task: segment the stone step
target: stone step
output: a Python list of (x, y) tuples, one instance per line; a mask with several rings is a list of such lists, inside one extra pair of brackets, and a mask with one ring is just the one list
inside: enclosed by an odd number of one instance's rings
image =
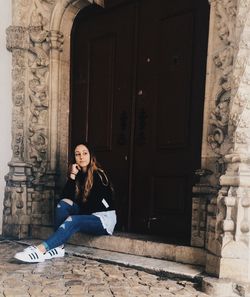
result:
[(156, 259), (140, 256), (108, 251), (93, 248), (71, 245), (67, 247), (67, 252), (72, 255), (79, 256), (90, 259), (100, 261), (107, 263), (115, 264), (137, 269), (145, 271), (169, 278), (173, 278), (184, 279), (194, 281), (201, 281), (202, 277), (203, 268), (199, 266), (187, 264), (183, 264), (165, 260)]
[[(152, 273), (159, 276), (159, 279), (167, 278), (177, 280), (179, 284), (186, 284), (187, 281), (195, 283), (196, 288), (202, 289), (203, 292), (213, 297), (237, 297), (241, 296), (250, 297), (250, 288), (249, 283), (238, 282), (231, 279), (219, 279), (214, 277), (210, 277), (203, 273), (203, 267), (195, 265), (183, 264), (164, 260), (154, 259), (146, 257), (132, 255), (116, 252), (105, 251), (94, 248), (85, 247), (77, 245), (67, 244), (66, 247), (66, 254), (110, 264), (123, 266)], [(40, 240), (28, 239), (30, 240), (20, 240), (14, 242), (24, 245), (36, 245), (40, 243)], [(0, 240), (11, 241), (0, 237)], [(203, 296), (203, 294), (201, 293), (195, 296)], [(186, 296), (192, 296), (190, 295), (185, 295)]]
[[(174, 279), (186, 280), (194, 282), (201, 283), (203, 276), (203, 267), (195, 265), (185, 264), (164, 260), (156, 259), (140, 256), (133, 255), (110, 251), (100, 250), (100, 249), (81, 246), (80, 245), (66, 244), (66, 254), (86, 258), (91, 260), (95, 260), (101, 262), (119, 265), (140, 270), (155, 274), (161, 277), (165, 277), (169, 278)], [(20, 240), (16, 242), (27, 245), (36, 245), (41, 241), (37, 240), (29, 239), (31, 240)]]
[[(206, 252), (204, 249), (200, 248), (170, 244), (148, 240), (144, 238), (140, 238), (136, 235), (120, 233), (116, 233), (112, 236), (91, 236), (77, 233), (70, 239), (69, 243), (87, 247), (128, 254), (164, 260), (187, 264), (203, 266), (205, 265), (206, 256)], [(46, 227), (32, 226), (32, 238), (46, 239), (53, 231), (51, 227)]]

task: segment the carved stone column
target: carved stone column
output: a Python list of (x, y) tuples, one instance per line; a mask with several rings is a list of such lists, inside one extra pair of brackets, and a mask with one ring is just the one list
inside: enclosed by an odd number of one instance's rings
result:
[[(8, 236), (14, 236), (20, 238), (28, 236), (31, 225), (50, 225), (52, 221), (53, 203), (55, 195), (55, 176), (58, 172), (58, 158), (60, 154), (58, 144), (58, 136), (60, 132), (60, 127), (58, 127), (60, 112), (58, 107), (60, 102), (60, 94), (63, 90), (60, 68), (63, 63), (61, 59), (61, 53), (63, 49), (64, 36), (60, 31), (63, 18), (68, 16), (72, 18), (65, 21), (72, 26), (73, 18), (80, 9), (93, 3), (103, 5), (105, 1), (99, 0), (12, 0), (13, 25), (7, 29), (7, 47), (12, 53), (13, 67), (12, 71), (13, 83), (12, 145), (13, 155), (9, 164), (10, 170), (6, 178), (6, 186), (4, 204), (3, 233)], [(67, 40), (70, 40), (70, 30), (67, 30)]]
[(210, 117), (209, 122), (212, 133), (209, 134), (208, 140), (214, 152), (218, 154), (220, 162), (226, 170), (219, 180), (220, 189), (217, 195), (212, 197), (208, 206), (207, 247), (208, 251), (206, 267), (206, 271), (222, 278), (231, 278), (240, 281), (250, 281), (250, 275), (250, 152), (250, 65), (249, 61), (250, 55), (250, 0), (235, 1), (223, 0), (212, 1), (212, 13), (214, 13), (214, 21), (217, 25), (217, 33), (224, 46), (218, 49), (218, 54), (214, 56), (214, 61), (217, 67), (221, 69), (218, 84), (222, 87), (215, 100), (216, 107)]
[(25, 109), (27, 92), (26, 86), (27, 64), (27, 52), (30, 46), (28, 29), (20, 26), (12, 26), (7, 29), (7, 47), (12, 53), (12, 62), (13, 66), (12, 73), (12, 95), (13, 101), (12, 124), (12, 149), (13, 153), (12, 158), (9, 164), (10, 171), (6, 178), (7, 185), (6, 186), (4, 203), (3, 234), (16, 236), (19, 237), (28, 235), (28, 227), (30, 223), (30, 215), (31, 206), (27, 202), (27, 190), (28, 184), (30, 185), (32, 180), (31, 165), (25, 162), (26, 156), (25, 152), (26, 146), (25, 140), (26, 114), (26, 107)]
[(233, 60), (235, 51), (234, 47), (236, 7), (236, 0), (210, 0), (210, 21), (208, 51), (206, 85), (204, 115), (203, 137), (202, 150), (202, 168), (196, 172), (199, 180), (193, 189), (194, 196), (193, 201), (192, 232), (191, 245), (203, 247), (207, 246), (208, 239), (211, 233), (214, 233), (214, 205), (216, 205), (218, 191), (221, 186), (219, 180), (220, 176), (225, 173), (225, 169), (226, 165), (224, 156), (229, 152), (232, 146), (232, 142), (228, 132), (229, 114), (231, 95), (231, 87), (233, 64)]
[(63, 42), (64, 40), (63, 35), (60, 31), (51, 30), (49, 34), (48, 39), (50, 47), (50, 79), (51, 77), (50, 84), (49, 92), (50, 104), (49, 116), (50, 122), (50, 131), (49, 135), (50, 143), (50, 148), (49, 155), (50, 165), (49, 169), (51, 173), (55, 173), (56, 169), (57, 155), (57, 136), (59, 132), (58, 125), (58, 97), (60, 93), (59, 88), (59, 81), (58, 77), (59, 75), (60, 53), (63, 48)]
[[(7, 236), (12, 236), (20, 238), (27, 237), (29, 233), (29, 229), (32, 224), (51, 224), (52, 220), (52, 216), (54, 192), (54, 182), (55, 166), (51, 172), (50, 156), (51, 138), (50, 140), (51, 122), (51, 101), (49, 95), (49, 77), (50, 55), (52, 50), (57, 49), (61, 50), (62, 43), (57, 36), (61, 37), (61, 33), (50, 32), (48, 29), (49, 24), (48, 20), (52, 11), (52, 6), (46, 7), (43, 1), (36, 0), (31, 6), (28, 1), (22, 2), (14, 1), (13, 5), (21, 15), (27, 17), (29, 21), (29, 26), (12, 26), (7, 29), (7, 47), (12, 53), (13, 68), (12, 72), (13, 84), (12, 92), (13, 102), (12, 127), (12, 144), (13, 156), (11, 162), (9, 163), (10, 171), (6, 178), (7, 183), (5, 193), (4, 205), (3, 234)], [(53, 5), (55, 1), (51, 1), (47, 5)], [(21, 22), (21, 18), (17, 18), (16, 23)]]

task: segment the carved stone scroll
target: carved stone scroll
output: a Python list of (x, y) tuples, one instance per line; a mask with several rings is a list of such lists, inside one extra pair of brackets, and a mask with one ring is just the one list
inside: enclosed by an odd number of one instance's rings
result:
[(29, 133), (28, 141), (29, 145), (29, 162), (33, 165), (34, 183), (40, 183), (42, 178), (46, 173), (47, 165), (48, 161), (47, 157), (48, 143), (48, 110), (49, 106), (48, 91), (49, 57), (49, 51), (50, 47), (48, 42), (49, 32), (43, 28), (46, 26), (46, 21), (38, 10), (35, 9), (32, 13), (29, 29), (29, 33), (30, 41), (28, 67), (29, 65), (29, 86), (30, 112), (28, 129)]
[(214, 103), (214, 107), (210, 114), (209, 124), (210, 126), (210, 133), (208, 137), (208, 142), (212, 150), (216, 155), (219, 158), (230, 150), (230, 141), (228, 137), (229, 109), (231, 97), (231, 86), (234, 55), (235, 50), (234, 45), (235, 20), (236, 14), (236, 5), (235, 1), (227, 0), (217, 0), (215, 6), (216, 25), (221, 47), (213, 54), (213, 60), (217, 77), (216, 95)]

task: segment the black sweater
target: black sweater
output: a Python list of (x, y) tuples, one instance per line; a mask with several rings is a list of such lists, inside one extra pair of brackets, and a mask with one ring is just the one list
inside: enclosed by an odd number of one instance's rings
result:
[(99, 170), (98, 172), (94, 171), (93, 178), (93, 185), (87, 198), (87, 201), (83, 202), (82, 197), (76, 194), (76, 182), (77, 178), (81, 184), (84, 184), (86, 176), (86, 174), (81, 171), (77, 175), (75, 180), (69, 178), (63, 190), (61, 195), (61, 199), (67, 198), (73, 201), (80, 206), (81, 214), (91, 214), (95, 212), (98, 212), (114, 210), (115, 206), (113, 196), (114, 196), (113, 189), (110, 183), (107, 179), (105, 174)]

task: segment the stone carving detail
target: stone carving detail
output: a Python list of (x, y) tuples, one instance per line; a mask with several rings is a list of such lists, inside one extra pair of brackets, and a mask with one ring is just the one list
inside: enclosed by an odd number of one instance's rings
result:
[(4, 204), (3, 202), (4, 208), (4, 213), (3, 211), (5, 222), (4, 220), (5, 225), (7, 222), (8, 224), (7, 219), (12, 213), (11, 210), (11, 192), (9, 188), (7, 187), (6, 187), (5, 191)]
[(23, 161), (24, 157), (24, 128), (25, 114), (24, 110), (25, 100), (25, 79), (26, 81), (25, 70), (26, 66), (25, 59), (25, 54), (24, 50), (28, 48), (28, 33), (27, 29), (21, 27), (17, 27), (11, 26), (6, 30), (7, 38), (7, 48), (13, 52), (12, 65), (13, 63), (12, 77), (13, 81), (12, 90), (13, 108), (12, 115), (13, 119), (12, 136), (12, 149), (13, 153), (12, 160), (18, 160)]
[[(241, 233), (245, 235), (249, 235), (248, 234), (250, 230), (250, 224), (248, 216), (248, 214), (250, 206), (250, 200), (248, 191), (245, 188), (242, 194), (241, 205), (241, 206), (243, 209), (243, 215), (241, 219), (241, 222), (239, 222), (240, 228)], [(247, 236), (242, 240), (248, 239), (248, 236)], [(249, 243), (248, 240), (244, 243), (248, 244)]]
[(28, 64), (30, 70), (29, 87), (30, 110), (29, 125), (28, 129), (29, 133), (28, 141), (29, 143), (29, 159), (33, 166), (34, 179), (33, 183), (37, 183), (41, 182), (41, 178), (46, 172), (47, 165), (48, 135), (48, 111), (49, 103), (48, 96), (49, 54), (49, 45), (48, 40), (49, 32), (44, 29), (46, 22), (41, 13), (35, 9), (32, 13), (30, 22), (29, 31), (30, 43), (29, 52), (30, 54)]
[(216, 102), (216, 106), (212, 112), (211, 113), (209, 122), (212, 127), (213, 127), (212, 132), (213, 133), (209, 135), (208, 140), (212, 149), (218, 156), (222, 156), (228, 148), (223, 146), (224, 140), (225, 142), (225, 137), (227, 137), (227, 133), (229, 118), (229, 113), (230, 95), (230, 91), (228, 91), (222, 90), (220, 95), (218, 97)]
[(234, 51), (234, 31), (236, 12), (236, 6), (235, 1), (229, 0), (218, 0), (216, 3), (216, 17), (218, 34), (222, 44), (222, 48), (213, 56), (213, 60), (218, 72), (219, 76), (217, 90), (217, 94), (215, 101), (215, 106), (211, 114), (209, 122), (210, 126), (210, 132), (208, 138), (208, 142), (215, 153), (219, 158), (225, 154), (229, 148), (228, 132), (229, 114), (229, 109), (231, 94), (232, 75)]
[(27, 237), (28, 233), (28, 229), (27, 227), (30, 222), (30, 217), (26, 215), (26, 186), (27, 185), (19, 183), (21, 184), (16, 185), (16, 187), (6, 187), (4, 202), (4, 216), (3, 220), (4, 222), (3, 226), (3, 230), (6, 235), (11, 234), (17, 236), (18, 236), (19, 230), (18, 225), (22, 224), (27, 226), (23, 228), (23, 231)]
[[(225, 208), (222, 219), (222, 227), (224, 240), (231, 241), (233, 238), (233, 234), (235, 230), (235, 223), (233, 217), (233, 211), (236, 204), (236, 198), (233, 194), (233, 192), (234, 188), (232, 187), (228, 190), (227, 196), (225, 196), (222, 202), (224, 203), (225, 207)], [(220, 211), (220, 214), (222, 214), (222, 211)], [(221, 221), (219, 220), (218, 220), (219, 222)]]
[[(29, 134), (28, 140), (29, 142), (29, 159), (33, 166), (33, 170), (35, 178), (33, 182), (37, 183), (41, 182), (41, 178), (45, 175), (47, 167), (48, 159), (47, 153), (48, 149), (48, 136), (49, 104), (48, 82), (49, 72), (49, 55), (51, 49), (62, 50), (63, 40), (63, 36), (60, 32), (54, 31), (49, 32), (46, 28), (48, 22), (37, 8), (32, 12), (29, 27), (29, 35), (30, 41), (29, 52), (30, 54), (28, 64), (30, 70), (29, 87), (30, 110), (29, 127), (28, 126)], [(55, 1), (48, 1), (51, 4)], [(40, 3), (38, 0), (36, 3)]]
[[(19, 26), (10, 26), (6, 31), (7, 36), (6, 45), (8, 50), (12, 51), (12, 62), (13, 66), (12, 73), (13, 84), (12, 91), (13, 106), (12, 123), (12, 146), (13, 154), (11, 162), (9, 164), (10, 170), (6, 180), (7, 184), (5, 192), (4, 207), (4, 226), (3, 231), (7, 236), (28, 237), (29, 224), (47, 224), (51, 223), (54, 191), (50, 186), (54, 185), (54, 180), (52, 175), (47, 173), (49, 142), (48, 143), (49, 125), (49, 67), (51, 50), (62, 51), (63, 35), (57, 31), (48, 32), (49, 22), (53, 8), (57, 1), (53, 0), (19, 0), (13, 2), (13, 16), (14, 22)], [(46, 189), (42, 186), (46, 184)]]
[[(221, 237), (223, 233), (223, 220), (226, 216), (226, 212), (225, 201), (227, 197), (228, 193), (228, 187), (222, 187), (218, 193), (217, 197), (212, 199), (211, 202), (210, 207), (211, 205), (213, 210), (212, 217), (210, 224), (210, 231), (214, 232), (215, 233), (215, 237), (220, 243), (221, 241)], [(232, 218), (228, 217), (228, 221)]]
[[(225, 101), (229, 103), (223, 107), (229, 111), (225, 117), (216, 117), (218, 103), (210, 118), (210, 123), (215, 131), (219, 129), (223, 132), (221, 139), (225, 139), (216, 148), (217, 155), (223, 157), (226, 167), (226, 173), (220, 177), (220, 184), (222, 187), (217, 196), (213, 198), (208, 207), (208, 222), (209, 226), (207, 235), (208, 239), (207, 245), (208, 249), (213, 255), (217, 255), (218, 259), (222, 257), (225, 261), (219, 264), (220, 268), (219, 277), (233, 277), (233, 270), (235, 265), (239, 265), (248, 259), (250, 242), (249, 238), (250, 224), (250, 201), (249, 197), (250, 191), (250, 169), (249, 162), (250, 140), (250, 102), (249, 98), (250, 86), (250, 70), (249, 57), (250, 53), (249, 32), (249, 21), (250, 1), (240, 0), (236, 18), (224, 35), (219, 33), (220, 38), (226, 36), (224, 43), (228, 47), (235, 48), (234, 53), (230, 60), (233, 64), (232, 70), (228, 62), (229, 75), (223, 75), (223, 84), (220, 84), (223, 96), (228, 93), (229, 100), (220, 100), (220, 103)], [(239, 272), (238, 279), (250, 279), (250, 272)], [(228, 141), (227, 150), (223, 149), (225, 142)], [(232, 10), (230, 15), (233, 16), (236, 10)], [(233, 30), (233, 23), (235, 26), (235, 33), (232, 34)], [(209, 266), (206, 272), (211, 272)], [(221, 3), (226, 3), (226, 1), (217, 1)], [(229, 80), (229, 89), (226, 85)], [(224, 121), (227, 125), (222, 125)], [(233, 259), (232, 263), (228, 259)]]
[(7, 49), (11, 51), (14, 49), (28, 49), (29, 47), (29, 38), (28, 29), (20, 26), (11, 26), (7, 28), (6, 32), (7, 36), (6, 45)]
[(58, 31), (52, 31), (54, 30), (50, 31), (49, 37), (48, 39), (50, 46), (51, 49), (55, 49), (61, 51), (63, 50), (63, 44), (64, 38), (62, 33)]
[[(233, 76), (235, 64), (235, 55), (236, 51), (235, 42), (235, 36), (237, 13), (237, 0), (215, 0), (212, 4), (212, 10), (214, 23), (214, 28), (217, 28), (217, 34), (213, 38), (213, 50), (212, 61), (214, 65), (213, 72), (213, 94), (216, 94), (214, 101), (214, 107), (211, 109), (208, 124), (209, 131), (207, 140), (212, 150), (212, 168), (215, 169), (211, 179), (211, 194), (207, 209), (207, 214), (206, 247), (215, 254), (219, 253), (222, 246), (222, 238), (232, 239), (235, 228), (234, 207), (236, 203), (234, 191), (229, 185), (220, 184), (220, 178), (225, 172), (228, 160), (224, 157), (233, 149), (233, 134), (230, 130), (231, 121), (232, 117), (236, 123), (239, 121), (237, 114), (231, 117), (231, 110), (232, 98), (235, 96), (233, 86)], [(203, 181), (210, 182), (207, 178)]]
[(18, 1), (12, 1), (12, 5), (13, 19), (15, 22), (15, 24), (19, 24), (18, 25), (23, 27), (27, 27), (28, 21), (27, 17), (27, 13), (33, 4), (33, 0), (20, 0)]

